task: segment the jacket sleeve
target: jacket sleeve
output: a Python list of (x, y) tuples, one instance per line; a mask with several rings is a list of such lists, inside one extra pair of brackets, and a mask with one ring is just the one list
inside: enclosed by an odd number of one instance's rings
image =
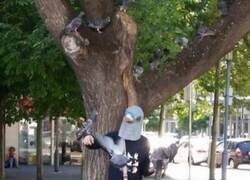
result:
[(149, 156), (150, 148), (149, 143), (147, 139), (145, 139), (145, 146), (144, 144), (145, 150), (145, 154), (144, 159), (141, 164), (142, 175), (146, 177), (151, 175), (155, 172), (154, 171), (153, 169), (150, 169), (150, 160)]

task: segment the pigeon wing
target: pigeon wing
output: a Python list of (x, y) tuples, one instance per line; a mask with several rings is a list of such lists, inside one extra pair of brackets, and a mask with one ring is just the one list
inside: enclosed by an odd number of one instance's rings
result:
[(112, 156), (114, 151), (113, 152), (114, 147), (114, 143), (113, 139), (107, 136), (102, 135), (97, 133), (95, 136), (95, 138), (102, 148), (107, 151), (110, 155), (111, 156)]

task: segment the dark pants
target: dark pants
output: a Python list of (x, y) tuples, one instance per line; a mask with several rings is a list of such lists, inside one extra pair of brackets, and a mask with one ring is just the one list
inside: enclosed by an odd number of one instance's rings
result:
[(17, 168), (17, 163), (15, 158), (11, 158), (5, 161), (5, 168)]

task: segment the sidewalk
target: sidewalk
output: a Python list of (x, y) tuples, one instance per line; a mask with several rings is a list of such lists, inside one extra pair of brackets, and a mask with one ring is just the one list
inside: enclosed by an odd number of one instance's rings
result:
[[(60, 166), (60, 172), (56, 173), (52, 170), (54, 170), (53, 167), (49, 166), (44, 166), (44, 176), (45, 176), (44, 180), (80, 180), (80, 166)], [(6, 169), (6, 179), (4, 180), (36, 180), (36, 166), (22, 165), (24, 166), (19, 166), (19, 168), (10, 169)], [(169, 178), (165, 178), (161, 180), (173, 180), (175, 179)], [(153, 180), (153, 178), (146, 178), (143, 180)]]
[[(44, 166), (44, 176), (45, 176), (44, 180), (80, 180), (80, 166), (61, 166), (59, 170), (61, 171), (57, 173), (55, 173), (53, 167), (49, 166)], [(6, 170), (6, 180), (36, 180), (36, 166), (33, 166), (25, 165), (23, 166), (19, 166), (19, 168), (7, 169)]]

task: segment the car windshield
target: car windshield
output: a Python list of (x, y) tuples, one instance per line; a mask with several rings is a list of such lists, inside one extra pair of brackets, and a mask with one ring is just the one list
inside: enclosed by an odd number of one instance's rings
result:
[(244, 141), (246, 142), (242, 142), (239, 144), (239, 148), (243, 151), (245, 151), (250, 152), (250, 141)]

